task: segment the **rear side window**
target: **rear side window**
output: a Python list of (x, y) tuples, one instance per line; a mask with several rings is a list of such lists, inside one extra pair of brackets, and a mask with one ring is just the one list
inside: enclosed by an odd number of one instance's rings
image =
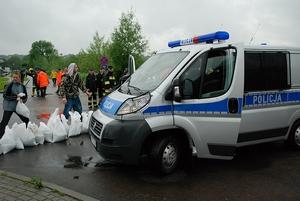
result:
[(245, 55), (245, 92), (258, 91), (278, 90), (282, 89), (286, 89), (289, 87), (288, 82), (287, 55), (287, 53), (279, 52), (246, 52)]

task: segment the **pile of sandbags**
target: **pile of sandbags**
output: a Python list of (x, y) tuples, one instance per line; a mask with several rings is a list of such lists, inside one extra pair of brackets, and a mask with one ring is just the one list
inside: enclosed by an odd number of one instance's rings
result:
[(39, 126), (34, 123), (29, 122), (27, 128), (26, 127), (25, 123), (18, 124), (16, 123), (13, 124), (12, 128), (6, 127), (5, 132), (3, 136), (0, 140), (0, 155), (5, 154), (15, 149), (23, 149), (27, 146), (35, 146), (40, 144), (44, 144), (45, 141), (50, 143), (59, 142), (67, 139), (73, 136), (77, 136), (88, 131), (88, 127), (92, 111), (87, 112), (83, 112), (81, 115), (77, 112), (70, 112), (70, 125), (63, 114), (59, 114), (59, 110), (57, 107), (54, 112), (51, 114), (47, 124), (40, 122)]

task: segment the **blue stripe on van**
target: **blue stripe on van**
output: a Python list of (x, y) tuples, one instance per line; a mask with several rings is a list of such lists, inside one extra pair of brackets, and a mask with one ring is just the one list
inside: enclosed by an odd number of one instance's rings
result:
[(163, 112), (165, 113), (173, 111), (172, 110), (172, 105), (163, 105), (161, 106), (155, 106), (149, 107), (143, 112), (144, 114), (147, 113), (158, 113), (156, 114)]
[(174, 105), (174, 111), (179, 112), (227, 112), (228, 110), (228, 99), (226, 99), (221, 101), (209, 103), (195, 104), (184, 104)]
[(300, 92), (298, 91), (288, 91), (286, 92), (261, 92), (250, 94), (245, 96), (245, 107), (252, 107), (264, 105), (268, 105), (281, 104), (299, 102), (300, 100)]
[[(174, 112), (222, 112), (228, 113), (228, 99), (225, 99), (220, 101), (209, 103), (189, 104), (178, 104), (173, 106), (173, 105), (153, 106), (147, 108), (143, 113), (146, 114), (157, 114), (161, 113), (172, 112), (172, 107), (174, 107)], [(241, 113), (242, 105), (242, 98), (238, 98), (239, 107), (238, 111), (239, 115)]]
[(100, 110), (106, 113), (113, 115), (115, 115), (117, 111), (122, 104), (123, 102), (118, 101), (107, 96), (101, 101), (101, 102), (99, 106)]

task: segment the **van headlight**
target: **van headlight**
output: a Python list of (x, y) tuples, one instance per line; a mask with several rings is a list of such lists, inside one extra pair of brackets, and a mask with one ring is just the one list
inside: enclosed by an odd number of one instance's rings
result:
[(148, 93), (141, 96), (133, 98), (127, 99), (122, 105), (119, 109), (117, 113), (117, 115), (123, 115), (133, 113), (138, 111), (148, 104), (151, 98), (150, 93)]

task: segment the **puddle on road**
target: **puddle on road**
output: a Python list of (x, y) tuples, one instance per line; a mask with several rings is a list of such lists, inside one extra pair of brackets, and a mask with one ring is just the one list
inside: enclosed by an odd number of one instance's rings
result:
[(66, 164), (64, 164), (64, 168), (79, 168), (83, 167), (83, 162), (81, 156), (68, 156), (68, 158), (66, 160)]
[(158, 175), (150, 172), (141, 174), (139, 178), (144, 181), (150, 183), (160, 184), (175, 183), (183, 180), (187, 177), (187, 173), (185, 171), (181, 170), (177, 170), (177, 171), (169, 175), (161, 176)]
[[(94, 156), (84, 157), (76, 155), (68, 155), (65, 161), (64, 168), (82, 168), (87, 167), (96, 168), (100, 170), (101, 171), (112, 171), (116, 169), (117, 168), (124, 169), (128, 171), (128, 167), (130, 169), (129, 173), (130, 175), (133, 173), (141, 180), (148, 183), (159, 184), (163, 184), (174, 183), (179, 182), (187, 178), (187, 173), (183, 170), (178, 170), (172, 174), (163, 176), (159, 175), (152, 170), (152, 169), (145, 168), (139, 169), (141, 168), (133, 168), (130, 166), (124, 166), (113, 163), (108, 162), (104, 160), (100, 160), (94, 159)], [(72, 179), (79, 179), (79, 176), (75, 175)]]
[(74, 168), (91, 167), (101, 167), (98, 165), (102, 162), (97, 161), (93, 161), (93, 156), (83, 158), (80, 156), (67, 156), (67, 159), (65, 161), (64, 168)]

